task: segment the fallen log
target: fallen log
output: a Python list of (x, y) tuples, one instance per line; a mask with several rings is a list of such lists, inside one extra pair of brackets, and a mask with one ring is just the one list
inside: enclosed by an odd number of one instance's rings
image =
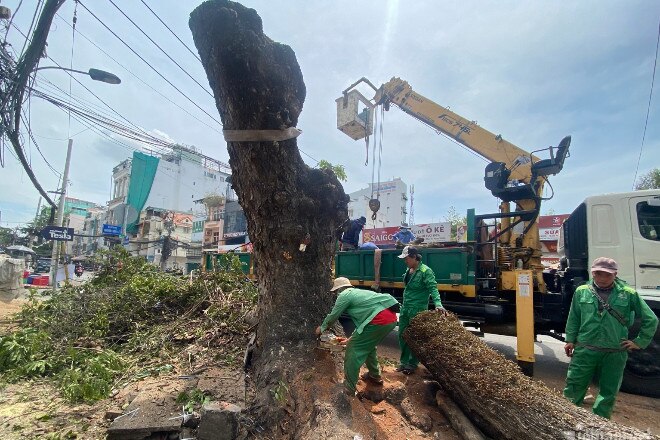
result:
[(451, 400), (442, 390), (437, 392), (436, 397), (437, 404), (440, 409), (445, 415), (456, 432), (460, 435), (463, 440), (485, 440), (484, 436), (453, 400)]
[(659, 439), (651, 434), (607, 420), (569, 402), (558, 392), (523, 375), (515, 364), (491, 348), (464, 328), (460, 321), (453, 315), (445, 316), (436, 312), (424, 312), (413, 319), (403, 336), (415, 354), (449, 395), (485, 434), (496, 439), (520, 440), (597, 438), (602, 439)]

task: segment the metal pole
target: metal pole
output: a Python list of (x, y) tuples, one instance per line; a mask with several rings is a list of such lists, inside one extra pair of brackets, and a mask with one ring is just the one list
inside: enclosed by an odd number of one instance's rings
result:
[[(37, 221), (38, 221), (41, 208), (42, 197), (40, 196), (38, 203), (37, 210), (35, 216), (34, 225), (37, 225)], [(31, 246), (35, 243), (39, 243), (39, 237), (37, 236), (35, 237), (30, 239), (30, 241), (29, 245)]]
[[(60, 196), (57, 212), (56, 226), (62, 227), (64, 216), (64, 209), (67, 190), (68, 180), (73, 139), (69, 139), (64, 171), (62, 178), (62, 190)], [(53, 248), (51, 258), (51, 281), (53, 290), (56, 290), (57, 286), (56, 277), (57, 279), (58, 265), (59, 259), (57, 242), (53, 242)]]

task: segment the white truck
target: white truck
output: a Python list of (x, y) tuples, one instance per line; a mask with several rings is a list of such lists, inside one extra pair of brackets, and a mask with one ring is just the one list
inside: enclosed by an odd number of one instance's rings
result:
[[(660, 316), (660, 189), (608, 194), (589, 197), (577, 207), (563, 225), (559, 245), (559, 252), (563, 257), (555, 288), (560, 288), (566, 301), (564, 311), (570, 303), (574, 289), (590, 278), (590, 264), (595, 258), (603, 256), (615, 259), (619, 266), (618, 276), (636, 289), (655, 313)], [(628, 360), (622, 386), (623, 391), (655, 397), (660, 397), (660, 329), (647, 349), (633, 352)], [(631, 328), (631, 335), (635, 334), (639, 327), (638, 323)]]

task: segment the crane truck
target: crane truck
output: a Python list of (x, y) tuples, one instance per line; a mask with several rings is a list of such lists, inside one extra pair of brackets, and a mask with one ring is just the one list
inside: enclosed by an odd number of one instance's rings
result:
[[(499, 212), (482, 215), (468, 209), (467, 243), (456, 243), (440, 248), (422, 248), (423, 261), (434, 270), (444, 306), (458, 315), (465, 323), (487, 333), (517, 336), (517, 360), (524, 373), (533, 374), (535, 339), (542, 334), (561, 340), (574, 289), (589, 278), (589, 262), (600, 255), (615, 258), (621, 266), (620, 277), (636, 287), (657, 315), (660, 307), (660, 191), (656, 190), (591, 197), (578, 206), (565, 223), (562, 230), (564, 258), (559, 270), (547, 271), (541, 263), (538, 221), (544, 188), (549, 176), (560, 172), (569, 153), (571, 137), (566, 136), (554, 147), (528, 152), (448, 109), (415, 92), (406, 81), (395, 78), (377, 88), (364, 77), (345, 89), (337, 101), (337, 127), (354, 140), (366, 138), (373, 132), (373, 117), (376, 106), (382, 105), (386, 111), (393, 104), (409, 115), (489, 160), (484, 173), (485, 187), (500, 201)], [(400, 296), (404, 287), (400, 277), (406, 269), (394, 250), (383, 250), (374, 268), (374, 251), (351, 251), (337, 253), (335, 261), (335, 275), (348, 277), (355, 286), (376, 286), (380, 289)], [(655, 396), (660, 395), (660, 344), (657, 333), (651, 346), (630, 356), (624, 378), (623, 390)], [(375, 90), (374, 98), (368, 99), (354, 87), (363, 82)], [(543, 151), (549, 152), (549, 158), (541, 159), (535, 155)]]

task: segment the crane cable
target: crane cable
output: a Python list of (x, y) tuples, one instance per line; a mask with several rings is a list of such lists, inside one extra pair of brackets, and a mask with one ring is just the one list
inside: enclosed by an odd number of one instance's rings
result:
[[(371, 220), (375, 222), (377, 217), (377, 213), (380, 208), (380, 185), (382, 161), (382, 149), (384, 111), (384, 107), (381, 105), (375, 109), (375, 126), (374, 133), (375, 133), (373, 146), (372, 163), (371, 194), (371, 198), (369, 201), (369, 207), (372, 212)], [(376, 170), (376, 153), (378, 150), (378, 159), (377, 184), (375, 184)], [(378, 115), (379, 111), (380, 109), (380, 120)], [(374, 192), (376, 196), (374, 199)]]

